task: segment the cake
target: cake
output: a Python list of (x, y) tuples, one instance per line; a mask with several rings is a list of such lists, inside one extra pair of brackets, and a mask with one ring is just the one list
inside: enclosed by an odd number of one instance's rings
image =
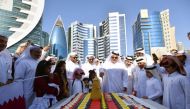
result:
[(148, 109), (148, 108), (142, 105), (134, 100), (128, 96), (124, 94), (122, 96), (116, 93), (102, 93), (101, 91), (100, 82), (98, 78), (96, 76), (93, 80), (92, 89), (91, 93), (79, 93), (74, 96), (68, 103), (61, 107), (61, 109)]
[(74, 98), (70, 100), (71, 101), (60, 108), (63, 109), (149, 109), (149, 108), (144, 106), (141, 104), (137, 102), (132, 98), (127, 95), (121, 96), (119, 94), (115, 93), (101, 93), (101, 99), (91, 99), (91, 93), (78, 93)]

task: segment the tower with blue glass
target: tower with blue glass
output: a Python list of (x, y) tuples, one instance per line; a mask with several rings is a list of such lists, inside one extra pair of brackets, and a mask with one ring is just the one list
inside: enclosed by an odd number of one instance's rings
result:
[(51, 49), (50, 51), (51, 55), (54, 55), (60, 59), (63, 59), (67, 57), (68, 52), (66, 36), (65, 31), (63, 24), (63, 23), (60, 16), (59, 16), (56, 21), (53, 27), (50, 37), (49, 42), (51, 45)]
[(151, 48), (158, 47), (165, 47), (164, 40), (162, 25), (161, 16), (160, 17), (160, 12), (155, 11), (149, 14), (147, 9), (142, 9), (138, 15), (137, 19), (134, 24), (133, 27), (133, 45), (134, 51), (138, 48), (144, 48), (146, 54), (151, 54)]

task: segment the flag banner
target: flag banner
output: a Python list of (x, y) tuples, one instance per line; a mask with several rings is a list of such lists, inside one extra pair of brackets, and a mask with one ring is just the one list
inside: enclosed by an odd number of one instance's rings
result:
[(4, 86), (0, 87), (0, 109), (25, 109), (25, 102), (23, 94), (23, 82), (14, 82), (9, 84), (8, 84)]

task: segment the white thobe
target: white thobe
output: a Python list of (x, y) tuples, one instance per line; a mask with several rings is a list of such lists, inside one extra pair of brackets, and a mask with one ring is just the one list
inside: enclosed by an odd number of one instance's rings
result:
[(12, 79), (11, 72), (12, 74), (12, 58), (8, 50), (6, 49), (0, 52), (0, 82), (4, 83), (4, 84), (9, 80), (7, 79)]
[(183, 66), (186, 72), (186, 75), (190, 81), (190, 64), (186, 64)]
[(95, 65), (88, 63), (84, 63), (82, 66), (82, 68), (85, 74), (85, 75), (83, 76), (88, 78), (89, 76), (89, 70), (95, 70), (95, 68), (96, 70)]
[(190, 107), (190, 84), (187, 78), (187, 77), (182, 75), (177, 72), (175, 72), (169, 75), (167, 74), (162, 75), (163, 77), (164, 88), (163, 97), (163, 105), (169, 108), (170, 109), (189, 109)]
[(146, 73), (144, 69), (143, 67), (143, 69), (139, 69), (135, 71), (134, 72), (134, 90), (137, 91), (137, 97), (141, 97), (140, 98), (146, 95), (146, 89), (145, 91), (146, 87), (146, 79), (147, 81)]
[(73, 86), (71, 86), (72, 94), (71, 92), (72, 95), (78, 93), (82, 93), (84, 89), (84, 85), (82, 81), (78, 79), (76, 79), (71, 82), (75, 81), (73, 82), (75, 83), (70, 84)]
[(146, 96), (150, 99), (159, 103), (161, 103), (161, 101), (160, 97), (161, 97), (163, 93), (162, 88), (161, 81), (160, 81), (157, 79), (153, 77), (152, 78), (148, 78), (146, 82)]
[(122, 93), (125, 86), (127, 89), (127, 85), (128, 75), (127, 70), (125, 68), (124, 64), (118, 63), (114, 64), (112, 63), (108, 65), (104, 65), (103, 68), (105, 70), (100, 69), (100, 72), (104, 71), (103, 82), (102, 81), (103, 87), (103, 91), (106, 92), (111, 92)]
[[(66, 61), (66, 72), (69, 86), (70, 90), (72, 88), (71, 85), (72, 87), (72, 83), (74, 71), (76, 68), (80, 68), (79, 64), (74, 63), (71, 61)], [(72, 90), (69, 91), (69, 95), (72, 95)]]
[(149, 54), (145, 54), (146, 62), (147, 67), (148, 66), (153, 65), (154, 62), (152, 58)]
[(34, 60), (33, 58), (28, 58), (21, 60), (15, 67), (15, 81), (20, 82), (18, 81), (23, 82), (23, 88), (24, 96), (27, 109), (32, 103), (34, 96), (33, 89), (33, 85), (36, 71), (37, 63), (38, 65), (38, 60)]
[(127, 88), (127, 94), (132, 94), (133, 84), (133, 65), (132, 65), (128, 67), (126, 67), (126, 69), (128, 73), (128, 80), (127, 85), (128, 83)]
[(74, 71), (76, 68), (80, 68), (80, 66), (79, 65), (74, 63), (71, 61), (67, 61), (66, 64), (67, 77), (70, 81), (71, 80), (73, 79), (73, 75)]

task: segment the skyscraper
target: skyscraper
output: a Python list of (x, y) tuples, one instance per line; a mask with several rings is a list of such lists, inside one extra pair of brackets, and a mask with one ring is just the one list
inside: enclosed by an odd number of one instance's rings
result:
[[(125, 14), (121, 14), (118, 12), (111, 12), (110, 14), (109, 12), (108, 18), (107, 18), (99, 24), (100, 32), (100, 36), (97, 38), (98, 42), (98, 57), (101, 58), (102, 58), (103, 55), (105, 59), (109, 54), (110, 52), (115, 51), (119, 52), (120, 54), (126, 56), (127, 54), (127, 46), (126, 41), (127, 43), (126, 36), (126, 25)], [(104, 51), (106, 52), (101, 52)]]
[(67, 51), (72, 52), (77, 52), (77, 53), (79, 56), (80, 60), (84, 62), (86, 56), (89, 55), (95, 55), (96, 57), (96, 49), (95, 44), (96, 44), (95, 40), (96, 36), (96, 27), (92, 24), (84, 24), (77, 21), (76, 21), (72, 23), (71, 24), (68, 31), (68, 44), (69, 50)]
[[(145, 49), (145, 53), (150, 54), (154, 51), (157, 51), (154, 49), (161, 49), (161, 48), (165, 49), (165, 41), (163, 32), (164, 32), (163, 28), (165, 28), (162, 22), (164, 21), (162, 20), (161, 19), (161, 13), (158, 11), (151, 12), (149, 13), (147, 9), (142, 9), (138, 15), (138, 16), (134, 24), (133, 25), (133, 46), (134, 50), (138, 48), (143, 48)], [(170, 32), (170, 29), (169, 30)]]
[(177, 42), (177, 50), (180, 51), (185, 49), (183, 43), (181, 42)]
[(96, 41), (97, 39), (97, 43), (98, 47), (97, 46), (98, 58), (101, 60), (105, 60), (107, 56), (108, 57), (110, 53), (110, 45), (109, 36), (104, 36), (102, 37), (97, 37)]
[(9, 37), (8, 44), (8, 49), (13, 53), (19, 44), (28, 40), (30, 40), (34, 43), (41, 45), (41, 44), (40, 40), (42, 36), (42, 32), (41, 19), (44, 7), (44, 0), (1, 0), (0, 3), (0, 34), (5, 35)]
[(46, 32), (42, 31), (42, 36), (40, 42), (41, 40), (41, 45), (43, 46), (47, 46), (49, 43), (49, 34)]
[(167, 53), (168, 52), (173, 49), (177, 49), (176, 45), (175, 34), (175, 27), (171, 27), (170, 22), (169, 9), (165, 10), (160, 12), (161, 20), (163, 31), (164, 40), (166, 49), (167, 49)]
[(68, 54), (67, 42), (66, 37), (65, 30), (63, 24), (63, 23), (60, 16), (59, 16), (56, 21), (54, 25), (51, 33), (49, 43), (50, 41), (51, 47), (50, 54), (54, 55), (60, 59), (66, 58)]

